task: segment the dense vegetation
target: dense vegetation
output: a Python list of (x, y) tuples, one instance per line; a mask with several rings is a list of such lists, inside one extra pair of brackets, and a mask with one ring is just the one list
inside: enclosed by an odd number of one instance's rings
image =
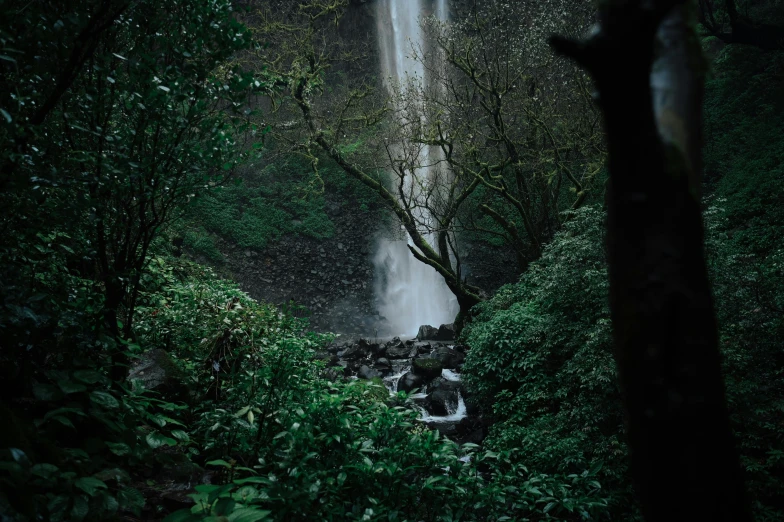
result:
[[(268, 129), (266, 121), (293, 117), (274, 103), (272, 117), (259, 109), (267, 101), (303, 104), (283, 81), (306, 80), (323, 101), (314, 102), (316, 112), (335, 106), (355, 58), (338, 73), (317, 74), (292, 66), (275, 71), (270, 36), (290, 29), (244, 12), (230, 0), (180, 0), (164, 7), (154, 1), (0, 1), (0, 161), (2, 168), (0, 260), (0, 372), (4, 429), (0, 435), (0, 520), (232, 520), (631, 520), (640, 518), (630, 480), (623, 412), (612, 346), (602, 196), (604, 150), (600, 133), (588, 130), (598, 117), (584, 99), (584, 79), (549, 89), (541, 86), (548, 74), (577, 74), (572, 68), (505, 56), (509, 66), (537, 68), (528, 80), (532, 95), (505, 102), (519, 128), (508, 134), (479, 107), (466, 109), (467, 124), (454, 122), (456, 155), (449, 159), (475, 187), (448, 233), (510, 249), (520, 260), (521, 278), (471, 309), (461, 340), (469, 347), (463, 372), (474, 402), (494, 423), (483, 445), (455, 443), (423, 425), (405, 392), (391, 396), (379, 381), (336, 379), (320, 356), (335, 336), (315, 333), (288, 308), (257, 301), (220, 275), (221, 241), (258, 251), (290, 234), (329, 240), (335, 228), (324, 211), (325, 197), (345, 198), (382, 221), (383, 193), (362, 177), (382, 184), (384, 173), (372, 157), (378, 136), (395, 136), (379, 119), (349, 129), (338, 154), (300, 130)], [(705, 89), (704, 208), (709, 269), (716, 302), (727, 399), (756, 520), (784, 520), (784, 351), (784, 51), (730, 40), (722, 31), (763, 13), (772, 24), (781, 20), (779, 2), (749, 2), (740, 16), (701, 1), (713, 10), (701, 36), (706, 51), (715, 55)], [(486, 101), (498, 94), (473, 84), (471, 54), (459, 54), (512, 22), (489, 1), (490, 33), (477, 17), (461, 29), (433, 25), (469, 93)], [(333, 30), (318, 17), (335, 15), (339, 1), (323, 14), (302, 10), (315, 38)], [(502, 42), (483, 43), (488, 54), (519, 36), (518, 49), (532, 44), (514, 31)], [(260, 4), (302, 22), (271, 0)], [(530, 209), (534, 226), (526, 232), (520, 221)], [(481, 165), (504, 164), (496, 179)], [(546, 103), (548, 96), (571, 101), (569, 107)], [(283, 54), (304, 52), (297, 39)], [(478, 146), (470, 132), (491, 136)], [(505, 182), (521, 191), (503, 197)], [(513, 199), (525, 196), (526, 208), (516, 208)], [(360, 177), (346, 174), (353, 167), (365, 169)], [(509, 142), (503, 151), (492, 145), (493, 140)], [(532, 182), (526, 194), (516, 180)]]

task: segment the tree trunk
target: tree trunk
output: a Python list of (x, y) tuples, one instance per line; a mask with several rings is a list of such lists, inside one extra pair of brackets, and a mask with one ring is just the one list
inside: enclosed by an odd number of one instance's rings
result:
[(646, 521), (752, 520), (728, 420), (721, 373), (716, 324), (703, 249), (703, 234), (698, 191), (700, 162), (699, 108), (702, 78), (692, 49), (696, 41), (684, 22), (685, 10), (677, 0), (661, 0), (657, 2), (609, 0), (601, 6), (599, 30), (588, 41), (578, 42), (553, 38), (554, 48), (578, 61), (594, 76), (605, 121), (609, 149), (610, 191), (608, 199), (608, 250), (611, 310), (616, 356), (625, 406), (633, 477)]

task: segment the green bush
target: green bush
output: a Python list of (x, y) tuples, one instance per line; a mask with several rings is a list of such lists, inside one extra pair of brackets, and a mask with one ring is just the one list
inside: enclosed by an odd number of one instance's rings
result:
[(601, 474), (617, 487), (625, 477), (626, 450), (621, 440), (622, 415), (615, 363), (612, 354), (608, 299), (608, 286), (602, 241), (603, 213), (596, 208), (586, 207), (575, 212), (545, 250), (540, 260), (532, 264), (518, 283), (501, 288), (493, 298), (477, 307), (474, 318), (463, 334), (470, 347), (464, 368), (466, 383), (478, 399), (498, 419), (486, 441), (487, 447), (498, 450), (519, 448), (521, 460), (535, 469), (551, 473), (571, 473), (605, 464)]
[(182, 261), (176, 263), (154, 258), (136, 329), (140, 342), (151, 347), (167, 347), (186, 374), (192, 396), (190, 409), (193, 416), (188, 435), (192, 457), (198, 463), (219, 469), (215, 484), (197, 487), (195, 508), (173, 514), (166, 520), (200, 520), (225, 514), (231, 520), (314, 520), (476, 520), (506, 516), (521, 518), (545, 513), (552, 519), (577, 519), (604, 508), (605, 502), (594, 474), (587, 472), (571, 475), (530, 472), (513, 452), (477, 452), (474, 445), (461, 447), (420, 425), (404, 394), (391, 398), (381, 382), (332, 382), (325, 380), (323, 363), (315, 361), (315, 351), (331, 338), (306, 333), (300, 322), (276, 308), (253, 301), (232, 283), (217, 278), (210, 270)]

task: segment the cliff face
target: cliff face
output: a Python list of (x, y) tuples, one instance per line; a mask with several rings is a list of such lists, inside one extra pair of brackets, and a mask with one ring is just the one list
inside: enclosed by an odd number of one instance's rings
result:
[(335, 229), (334, 237), (324, 240), (292, 235), (285, 236), (261, 251), (239, 248), (225, 241), (220, 246), (226, 260), (225, 267), (247, 292), (257, 299), (280, 304), (291, 302), (304, 307), (308, 310), (294, 313), (301, 316), (309, 316), (311, 325), (315, 330), (345, 333), (371, 333), (378, 320), (375, 310), (373, 284), (372, 244), (374, 233), (378, 226), (376, 213), (358, 210), (350, 201), (339, 201), (334, 195), (325, 205), (325, 213), (333, 221)]

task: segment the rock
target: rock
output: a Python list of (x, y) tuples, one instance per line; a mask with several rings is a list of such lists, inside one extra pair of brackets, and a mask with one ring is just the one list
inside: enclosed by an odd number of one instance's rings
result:
[(428, 325), (423, 325), (419, 327), (419, 329), (416, 338), (421, 341), (426, 340), (437, 340), (439, 330), (432, 326)]
[(329, 368), (325, 369), (322, 375), (326, 379), (333, 382), (339, 381), (343, 375), (343, 369), (338, 367)]
[(421, 389), (425, 384), (424, 379), (420, 376), (416, 375), (411, 372), (408, 372), (399, 379), (397, 390), (402, 391), (408, 393), (415, 389)]
[(389, 369), (391, 368), (391, 364), (389, 360), (387, 358), (381, 357), (376, 361), (376, 365), (378, 368)]
[(429, 353), (432, 349), (432, 345), (428, 342), (417, 342), (414, 346), (419, 354)]
[(145, 353), (132, 367), (128, 376), (128, 381), (138, 381), (145, 389), (158, 391), (166, 395), (187, 393), (184, 385), (185, 377), (167, 351), (162, 349), (154, 349)]
[(458, 433), (457, 426), (453, 423), (433, 423), (429, 424), (430, 427), (436, 429), (440, 434), (442, 436), (449, 438), (454, 438)]
[(456, 335), (456, 331), (454, 323), (444, 324), (440, 325), (436, 335), (436, 340), (447, 341), (451, 341), (455, 339)]
[(379, 371), (373, 369), (366, 365), (362, 365), (359, 370), (357, 374), (359, 378), (367, 380), (371, 380), (375, 378), (381, 378), (383, 374)]
[(487, 428), (481, 417), (471, 416), (467, 416), (460, 421), (455, 428), (457, 428), (454, 440), (460, 444), (470, 443), (481, 444), (487, 435)]
[(350, 346), (342, 353), (341, 358), (345, 360), (352, 360), (361, 359), (367, 357), (369, 352), (369, 348), (360, 344)]
[(460, 383), (440, 378), (432, 383), (429, 390), (428, 397), (424, 405), (427, 411), (432, 415), (443, 416), (447, 415), (456, 410), (458, 402), (458, 394), (462, 388)]
[(338, 366), (339, 362), (337, 355), (333, 354), (328, 351), (319, 351), (314, 355), (314, 360), (318, 360), (325, 361), (327, 367)]
[(417, 358), (412, 361), (412, 372), (417, 375), (423, 377), (427, 383), (441, 375), (443, 367), (439, 360), (431, 358)]
[(399, 343), (396, 345), (388, 346), (386, 350), (386, 357), (393, 359), (402, 359), (409, 358), (413, 357), (417, 355), (417, 351), (415, 347), (407, 346), (403, 343)]
[(386, 345), (378, 344), (379, 343), (370, 344), (370, 351), (373, 356), (377, 358), (381, 358), (385, 356), (387, 348)]
[(465, 358), (464, 354), (448, 347), (443, 346), (435, 349), (430, 355), (430, 357), (439, 361), (440, 361), (444, 369), (448, 369), (452, 370), (456, 369), (463, 364)]

